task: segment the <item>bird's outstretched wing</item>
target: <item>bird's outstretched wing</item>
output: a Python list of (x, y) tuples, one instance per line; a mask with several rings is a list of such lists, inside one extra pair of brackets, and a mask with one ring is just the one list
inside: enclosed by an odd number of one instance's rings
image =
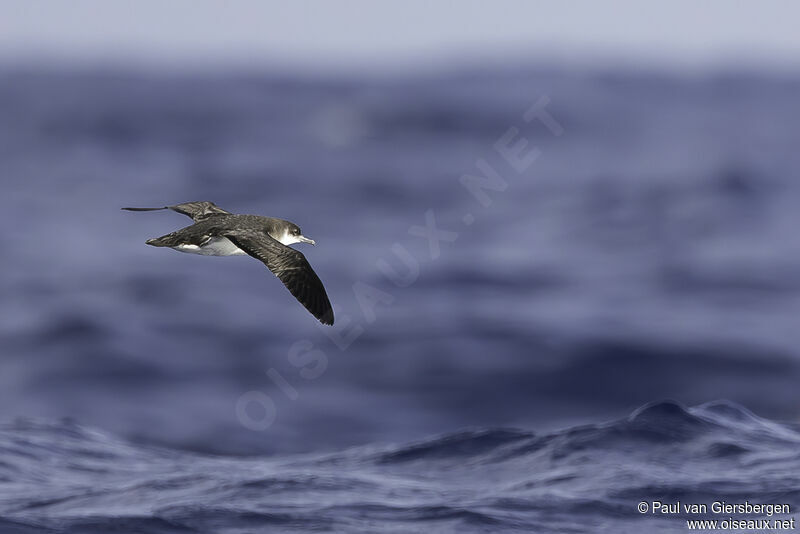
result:
[(227, 214), (231, 213), (216, 206), (213, 202), (205, 201), (192, 202), (182, 203), (177, 205), (154, 208), (143, 208), (127, 207), (121, 209), (129, 211), (152, 211), (170, 209), (179, 213), (189, 216), (196, 222), (204, 220), (214, 215)]
[(244, 230), (232, 230), (222, 233), (226, 237), (249, 255), (263, 262), (272, 273), (276, 275), (298, 301), (323, 324), (332, 325), (334, 321), (334, 314), (323, 284), (302, 253), (283, 244), (265, 234)]

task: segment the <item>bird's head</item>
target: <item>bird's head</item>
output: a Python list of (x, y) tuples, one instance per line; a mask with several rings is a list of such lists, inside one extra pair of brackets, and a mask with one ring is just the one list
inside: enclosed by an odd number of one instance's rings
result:
[(315, 241), (302, 235), (301, 229), (295, 224), (287, 221), (279, 236), (279, 241), (285, 245), (289, 245), (300, 242), (315, 245)]

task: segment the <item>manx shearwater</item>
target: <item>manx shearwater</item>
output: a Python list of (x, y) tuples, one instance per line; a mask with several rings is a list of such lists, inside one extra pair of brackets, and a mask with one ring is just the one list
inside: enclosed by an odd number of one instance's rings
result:
[(302, 235), (300, 228), (292, 222), (276, 218), (252, 215), (234, 214), (220, 208), (212, 202), (198, 201), (157, 208), (121, 208), (130, 211), (151, 211), (169, 209), (188, 216), (194, 220), (194, 224), (160, 237), (147, 240), (146, 244), (158, 247), (169, 247), (182, 252), (214, 256), (249, 255), (263, 262), (271, 272), (275, 274), (300, 303), (323, 324), (332, 325), (334, 321), (334, 314), (323, 284), (302, 253), (288, 246), (295, 243), (308, 243), (314, 245), (315, 241)]

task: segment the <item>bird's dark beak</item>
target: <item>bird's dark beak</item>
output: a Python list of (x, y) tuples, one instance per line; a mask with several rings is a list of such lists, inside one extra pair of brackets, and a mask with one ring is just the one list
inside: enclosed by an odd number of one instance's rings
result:
[(307, 243), (313, 245), (315, 245), (315, 241), (306, 237), (301, 235), (298, 238), (300, 242)]

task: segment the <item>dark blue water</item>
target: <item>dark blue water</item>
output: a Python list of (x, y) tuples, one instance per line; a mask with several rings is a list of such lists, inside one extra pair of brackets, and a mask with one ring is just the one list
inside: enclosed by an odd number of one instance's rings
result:
[[(711, 403), (687, 410), (672, 402), (644, 406), (626, 419), (550, 433), (505, 429), (463, 431), (400, 446), (361, 446), (340, 452), (248, 458), (201, 455), (183, 451), (137, 445), (75, 423), (26, 420), (5, 424), (0, 430), (2, 452), (0, 502), (2, 532), (135, 532), (139, 533), (342, 532), (683, 532), (687, 519), (732, 517), (727, 515), (681, 513), (666, 516), (636, 513), (636, 503), (657, 500), (667, 503), (758, 502), (800, 505), (800, 432), (759, 418), (733, 403)], [(751, 514), (736, 517), (765, 517)]]
[[(638, 72), (567, 72), (549, 69), (484, 70), (423, 76), (320, 78), (274, 74), (180, 74), (6, 68), (0, 71), (0, 251), (0, 417), (3, 532), (187, 532), (320, 531), (347, 532), (595, 532), (686, 531), (681, 518), (641, 516), (635, 506), (643, 500), (798, 503), (797, 419), (800, 412), (800, 245), (797, 239), (800, 156), (800, 77), (730, 73), (685, 76)], [(338, 318), (334, 329), (319, 326), (260, 263), (248, 258), (207, 258), (148, 247), (143, 242), (191, 222), (174, 212), (126, 213), (119, 207), (171, 204), (210, 199), (229, 211), (277, 216), (296, 221), (318, 246), (301, 248), (325, 284)], [(500, 181), (475, 196), (461, 182), (489, 165)], [(499, 153), (522, 136), (539, 157), (515, 165)], [(525, 112), (538, 103), (549, 113), (526, 120)]]

